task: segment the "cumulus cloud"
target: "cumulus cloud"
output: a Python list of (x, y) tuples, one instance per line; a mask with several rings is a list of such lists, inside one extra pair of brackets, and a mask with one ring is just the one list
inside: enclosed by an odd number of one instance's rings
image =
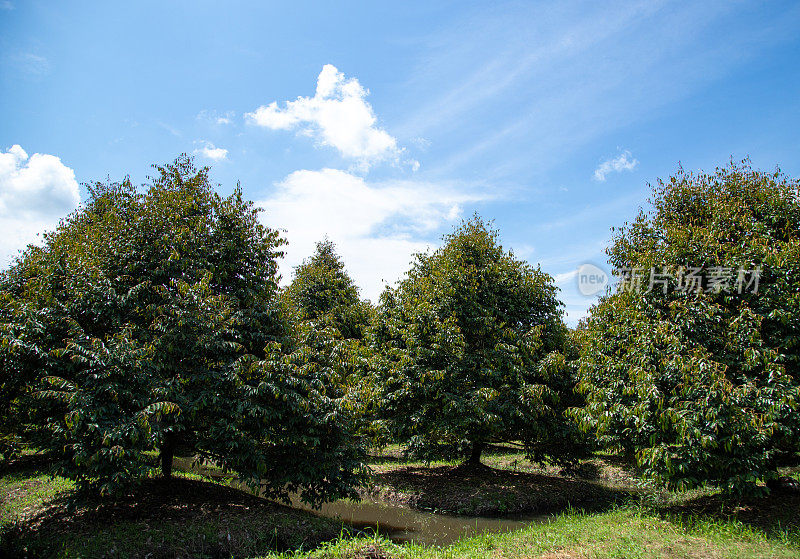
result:
[(362, 295), (376, 301), (386, 282), (393, 283), (406, 271), (414, 253), (425, 250), (429, 245), (426, 239), (441, 226), (455, 221), (461, 216), (463, 204), (488, 199), (487, 194), (458, 192), (453, 189), (439, 185), (412, 181), (393, 181), (373, 183), (345, 171), (325, 168), (319, 171), (301, 170), (293, 172), (277, 185), (277, 190), (273, 196), (258, 203), (267, 210), (262, 215), (267, 226), (285, 229), (289, 242), (281, 270), (284, 281), (291, 279), (291, 269), (313, 253), (315, 243), (327, 235), (335, 243), (356, 283), (363, 288)]
[(377, 120), (371, 105), (365, 100), (369, 93), (356, 78), (348, 78), (333, 65), (326, 64), (318, 76), (316, 91), (314, 97), (299, 97), (293, 101), (287, 101), (282, 108), (274, 101), (268, 105), (262, 105), (253, 112), (245, 114), (245, 119), (253, 124), (275, 130), (289, 130), (298, 129), (304, 134), (314, 137), (320, 144), (336, 148), (343, 157), (355, 160), (364, 168), (379, 161), (385, 160), (398, 161), (402, 150), (394, 137), (376, 125)]
[(638, 165), (638, 161), (634, 158), (629, 150), (625, 150), (620, 155), (615, 158), (603, 161), (594, 172), (594, 179), (601, 182), (605, 181), (607, 175), (613, 172), (631, 171)]
[(223, 148), (218, 148), (213, 143), (205, 141), (207, 142), (202, 142), (203, 146), (194, 150), (193, 153), (213, 161), (218, 162), (226, 159), (228, 154), (228, 150)]
[(59, 158), (52, 155), (36, 153), (29, 157), (21, 146), (15, 145), (5, 152), (0, 152), (0, 228), (3, 232), (0, 242), (0, 267), (6, 267), (18, 251), (36, 240), (39, 233), (55, 228), (59, 219), (77, 208), (80, 201), (79, 187), (73, 170), (63, 164)]

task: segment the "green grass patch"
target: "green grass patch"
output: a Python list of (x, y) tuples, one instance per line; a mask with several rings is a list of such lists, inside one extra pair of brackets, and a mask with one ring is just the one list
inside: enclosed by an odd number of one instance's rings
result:
[(148, 557), (152, 559), (172, 557), (253, 557), (276, 551), (311, 549), (342, 534), (342, 522), (323, 518), (276, 504), (238, 489), (209, 481), (204, 476), (194, 473), (182, 473), (169, 482), (155, 479), (145, 481), (131, 494), (113, 501), (76, 499), (71, 481), (50, 477), (36, 468), (5, 475), (0, 481), (0, 510), (3, 516), (0, 531), (0, 557), (67, 558), (119, 557), (124, 558)]
[(689, 525), (626, 509), (621, 509), (601, 514), (587, 514), (573, 511), (554, 517), (550, 523), (533, 525), (522, 530), (499, 534), (488, 534), (467, 538), (445, 548), (427, 547), (410, 544), (400, 546), (384, 540), (362, 538), (341, 540), (300, 556), (310, 559), (372, 559), (393, 558), (424, 559), (476, 559), (490, 557), (500, 559), (634, 559), (667, 558), (796, 559), (800, 554), (800, 548), (773, 539), (743, 526), (698, 522)]
[[(278, 505), (235, 488), (235, 482), (211, 466), (192, 470), (186, 462), (170, 484), (154, 479), (145, 481), (135, 493), (117, 501), (69, 501), (74, 487), (70, 480), (48, 476), (46, 466), (37, 456), (24, 456), (13, 470), (0, 477), (0, 556), (75, 558), (112, 557), (157, 559), (171, 557), (261, 557), (307, 559), (462, 559), (491, 557), (496, 559), (681, 558), (800, 558), (800, 496), (786, 495), (730, 500), (711, 487), (677, 494), (660, 491), (639, 480), (633, 467), (615, 458), (598, 455), (587, 461), (592, 486), (631, 490), (629, 498), (608, 501), (594, 512), (573, 509), (569, 503), (560, 503), (557, 515), (514, 532), (485, 534), (465, 538), (447, 547), (430, 547), (414, 544), (397, 545), (381, 537), (356, 537), (339, 522)], [(494, 499), (498, 513), (516, 505), (514, 479), (548, 483), (557, 478), (580, 487), (589, 482), (541, 466), (521, 465), (523, 456), (513, 449), (496, 449), (486, 454), (483, 462), (501, 473), (483, 472), (451, 481), (453, 491), (470, 492), (473, 499), (482, 483), (488, 500)], [(453, 470), (454, 462), (427, 464), (402, 460), (399, 449), (390, 449), (375, 463), (376, 477), (391, 480), (394, 472), (396, 484), (410, 493), (421, 486), (406, 474), (426, 476)], [(427, 496), (435, 500), (440, 487), (436, 481)]]
[(70, 491), (74, 488), (74, 483), (68, 479), (57, 477), (53, 477), (40, 471), (18, 471), (0, 477), (0, 525), (5, 526), (36, 514), (56, 497)]

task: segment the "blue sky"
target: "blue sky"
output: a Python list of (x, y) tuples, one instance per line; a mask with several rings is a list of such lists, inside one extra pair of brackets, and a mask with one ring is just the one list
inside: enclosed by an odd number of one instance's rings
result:
[(647, 184), (683, 168), (706, 170), (749, 155), (756, 167), (800, 175), (800, 6), (793, 2), (490, 3), (450, 2), (356, 3), (176, 2), (70, 3), (0, 0), (0, 264), (6, 265), (15, 252), (76, 207), (87, 194), (80, 182), (129, 176), (144, 183), (151, 164), (170, 161), (181, 152), (194, 153), (226, 193), (240, 180), (245, 194), (265, 208), (264, 223), (285, 229), (290, 243), (282, 268), (285, 278), (326, 233), (336, 244), (365, 296), (372, 298), (407, 269), (412, 253), (437, 244), (442, 234), (475, 211), (496, 223), (505, 246), (556, 277), (572, 325), (594, 300), (578, 293), (574, 271), (586, 261), (603, 267), (611, 227), (632, 219), (650, 194)]

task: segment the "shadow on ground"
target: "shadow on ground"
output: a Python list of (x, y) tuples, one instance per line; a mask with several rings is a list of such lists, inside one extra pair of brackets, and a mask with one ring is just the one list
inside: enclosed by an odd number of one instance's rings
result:
[(609, 488), (585, 479), (513, 471), (486, 467), (442, 466), (429, 468), (411, 466), (373, 474), (374, 485), (372, 492), (381, 499), (409, 506), (416, 509), (476, 516), (504, 516), (525, 513), (558, 513), (571, 507), (592, 511), (606, 510), (618, 502), (629, 499), (637, 494), (634, 490), (628, 490)]
[(735, 521), (764, 532), (769, 536), (781, 538), (786, 533), (800, 534), (800, 493), (774, 493), (763, 497), (732, 498), (721, 495), (705, 495), (659, 510), (665, 516), (676, 516), (682, 519), (701, 518), (716, 520)]
[(268, 552), (314, 547), (340, 535), (342, 525), (282, 506), (240, 490), (208, 482), (176, 478), (168, 481), (155, 479), (143, 481), (134, 494), (115, 500), (73, 500), (71, 494), (58, 498), (43, 510), (28, 518), (15, 529), (11, 527), (3, 534), (2, 549), (22, 552), (31, 557), (48, 557), (59, 552), (63, 556), (103, 556), (107, 554), (136, 557), (221, 557), (262, 555)]
[(16, 457), (9, 463), (4, 463), (0, 469), (3, 476), (19, 474), (27, 474), (44, 470), (50, 466), (54, 459), (49, 455), (42, 453), (37, 453), (33, 454), (28, 454)]

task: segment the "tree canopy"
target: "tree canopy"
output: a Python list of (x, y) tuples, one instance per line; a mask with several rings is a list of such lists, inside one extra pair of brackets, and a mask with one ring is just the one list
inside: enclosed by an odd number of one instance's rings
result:
[(43, 248), (30, 248), (2, 278), (0, 357), (4, 363), (3, 403), (7, 414), (30, 415), (28, 425), (47, 425), (37, 431), (39, 444), (60, 455), (59, 472), (77, 479), (80, 487), (116, 494), (147, 474), (151, 465), (144, 453), (158, 448), (163, 476), (169, 477), (176, 446), (237, 472), (245, 481), (264, 485), (266, 491), (282, 498), (295, 489), (312, 503), (331, 496), (349, 495), (362, 470), (360, 449), (351, 431), (352, 425), (337, 399), (326, 392), (329, 377), (335, 374), (329, 360), (321, 360), (311, 351), (315, 334), (291, 323), (278, 295), (277, 259), (283, 242), (276, 231), (262, 226), (252, 202), (244, 200), (238, 187), (226, 198), (214, 192), (206, 168), (196, 169), (191, 159), (183, 156), (170, 164), (155, 167), (156, 175), (143, 191), (128, 182), (91, 184), (89, 202), (46, 236)]
[(42, 247), (30, 246), (0, 278), (0, 460), (7, 460), (25, 443), (48, 451), (57, 459), (55, 472), (76, 479), (79, 489), (117, 495), (158, 470), (168, 479), (176, 452), (211, 460), (272, 496), (286, 499), (293, 491), (312, 504), (354, 493), (364, 474), (365, 440), (407, 442), (409, 452), (424, 459), (462, 457), (474, 466), (488, 443), (521, 442), (529, 459), (570, 464), (588, 448), (586, 432), (603, 446), (635, 455), (645, 473), (679, 489), (714, 483), (731, 492), (753, 492), (777, 477), (779, 465), (800, 459), (800, 182), (783, 174), (754, 171), (746, 160), (706, 174), (680, 171), (653, 187), (650, 209), (615, 231), (607, 256), (624, 280), (602, 297), (575, 331), (567, 330), (553, 278), (502, 247), (498, 231), (477, 216), (460, 224), (436, 250), (416, 255), (405, 278), (382, 294), (378, 309), (362, 300), (333, 243), (326, 238), (296, 270), (290, 286), (280, 289), (277, 263), (284, 242), (276, 231), (262, 225), (256, 208), (238, 189), (223, 197), (187, 156), (156, 168), (148, 184), (137, 188), (128, 180), (88, 184), (89, 200), (44, 237)]
[(777, 466), (800, 450), (800, 243), (800, 183), (779, 172), (756, 172), (747, 161), (718, 169), (714, 174), (680, 172), (653, 187), (652, 209), (616, 231), (608, 252), (610, 265), (626, 271), (627, 282), (600, 300), (586, 322), (586, 343), (581, 360), (581, 388), (588, 404), (577, 414), (584, 428), (593, 431), (602, 443), (634, 452), (646, 472), (676, 487), (691, 487), (710, 482), (734, 492), (757, 491), (756, 481), (775, 477)]
[(315, 253), (295, 269), (293, 280), (287, 290), (289, 301), (297, 308), (299, 320), (309, 320), (327, 323), (336, 329), (340, 336), (347, 339), (362, 339), (370, 322), (371, 308), (367, 301), (360, 301), (358, 290), (353, 280), (347, 273), (341, 258), (336, 252), (334, 243), (328, 239), (316, 243)]
[(418, 254), (405, 279), (382, 295), (374, 339), (380, 356), (376, 366), (383, 388), (381, 408), (389, 429), (397, 439), (408, 442), (411, 452), (420, 456), (469, 456), (470, 463), (477, 463), (485, 444), (503, 441), (522, 441), (531, 459), (569, 457), (575, 449), (574, 430), (564, 416), (564, 408), (571, 403), (573, 385), (570, 370), (562, 353), (566, 333), (556, 289), (550, 276), (520, 260), (499, 244), (498, 233), (476, 216), (445, 237), (443, 246), (432, 253)]

